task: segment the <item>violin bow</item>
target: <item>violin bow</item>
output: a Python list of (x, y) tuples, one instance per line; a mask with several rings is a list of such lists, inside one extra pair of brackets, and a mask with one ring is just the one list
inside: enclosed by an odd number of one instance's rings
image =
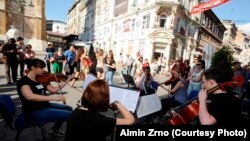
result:
[[(81, 100), (78, 100), (76, 104), (79, 108), (81, 105), (80, 104)], [(84, 92), (76, 88), (72, 87), (73, 88), (82, 94)], [(62, 81), (63, 83), (71, 87), (72, 86), (67, 83)]]
[[(54, 75), (59, 88), (59, 91), (62, 96), (63, 96), (60, 85), (59, 83), (56, 75)], [(63, 104), (66, 104), (66, 101), (63, 101)]]

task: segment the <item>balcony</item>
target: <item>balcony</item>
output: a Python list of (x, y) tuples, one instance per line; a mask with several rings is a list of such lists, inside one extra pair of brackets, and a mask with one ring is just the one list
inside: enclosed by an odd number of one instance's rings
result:
[(156, 3), (179, 3), (178, 0), (155, 0)]
[(158, 4), (165, 7), (172, 7), (174, 5), (179, 4), (178, 0), (156, 0), (155, 3), (156, 4)]

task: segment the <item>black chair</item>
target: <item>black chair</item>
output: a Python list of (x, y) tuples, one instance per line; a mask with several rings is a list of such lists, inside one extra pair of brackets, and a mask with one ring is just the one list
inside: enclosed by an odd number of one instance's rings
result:
[(45, 123), (37, 122), (32, 122), (25, 118), (25, 115), (21, 113), (22, 114), (16, 115), (16, 107), (13, 101), (9, 95), (0, 95), (0, 112), (7, 126), (9, 126), (12, 130), (17, 131), (16, 137), (15, 140), (18, 141), (21, 133), (23, 129), (24, 129), (37, 126), (40, 127), (43, 137), (43, 141), (46, 141), (45, 134), (46, 136), (46, 132), (44, 126)]

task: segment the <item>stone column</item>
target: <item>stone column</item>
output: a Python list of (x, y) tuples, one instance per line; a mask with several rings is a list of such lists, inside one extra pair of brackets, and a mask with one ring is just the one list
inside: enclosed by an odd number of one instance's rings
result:
[(0, 6), (1, 4), (0, 9), (0, 15), (1, 19), (0, 26), (0, 40), (2, 40), (6, 41), (6, 39), (5, 35), (8, 29), (8, 24), (9, 26), (8, 21), (6, 8), (7, 6), (7, 0), (0, 0)]

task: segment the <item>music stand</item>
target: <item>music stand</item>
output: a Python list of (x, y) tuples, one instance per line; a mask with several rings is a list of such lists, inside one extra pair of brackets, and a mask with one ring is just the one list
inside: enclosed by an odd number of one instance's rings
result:
[(124, 74), (122, 74), (123, 77), (125, 82), (128, 86), (129, 89), (129, 85), (131, 85), (135, 87), (136, 87), (136, 85), (132, 76)]

